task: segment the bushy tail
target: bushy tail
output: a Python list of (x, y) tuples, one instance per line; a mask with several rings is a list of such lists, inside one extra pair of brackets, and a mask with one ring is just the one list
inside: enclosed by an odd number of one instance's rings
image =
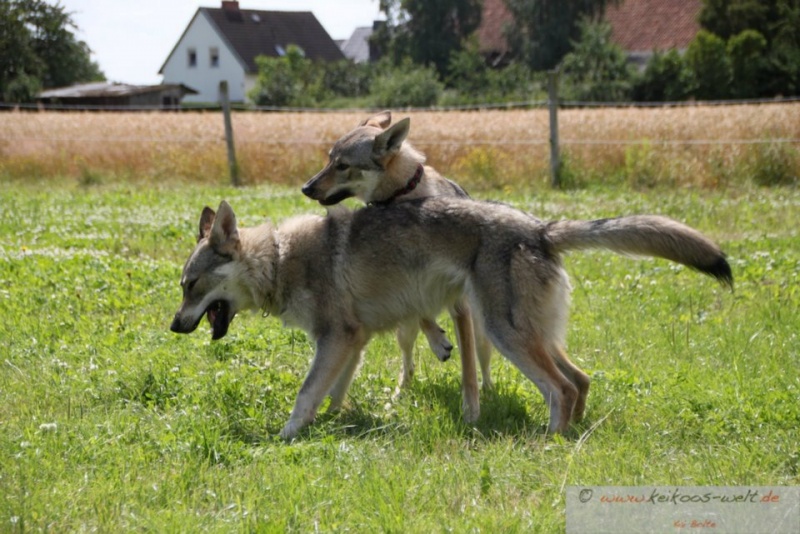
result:
[(733, 280), (730, 266), (719, 246), (696, 230), (666, 217), (643, 215), (585, 221), (575, 221), (567, 220), (548, 223), (546, 233), (553, 248), (558, 252), (593, 248), (606, 249), (622, 254), (643, 255), (665, 258), (682, 264), (714, 277), (732, 288)]

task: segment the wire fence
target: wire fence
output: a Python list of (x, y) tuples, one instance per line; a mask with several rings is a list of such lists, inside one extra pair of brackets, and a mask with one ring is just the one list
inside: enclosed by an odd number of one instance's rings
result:
[[(221, 111), (221, 104), (217, 103), (189, 104), (184, 106), (141, 105), (122, 105), (57, 104), (0, 102), (0, 110), (35, 111), (68, 111), (119, 112), (155, 112), (184, 113)], [(756, 99), (665, 101), (656, 102), (614, 101), (599, 102), (593, 101), (558, 100), (558, 109), (590, 108), (652, 108), (763, 105), (800, 102), (800, 96)], [(548, 99), (508, 102), (489, 102), (460, 105), (398, 108), (398, 111), (411, 112), (453, 112), (495, 110), (511, 110), (545, 108), (550, 104)], [(341, 113), (368, 112), (379, 111), (384, 108), (370, 107), (337, 108), (323, 107), (306, 107), (262, 106), (240, 103), (231, 103), (232, 110), (242, 112)]]
[[(555, 185), (560, 159), (558, 145), (572, 147), (571, 155), (580, 154), (590, 164), (597, 156), (611, 159), (610, 152), (617, 151), (616, 160), (625, 166), (626, 150), (645, 150), (633, 157), (643, 159), (655, 148), (670, 157), (682, 149), (700, 151), (691, 156), (700, 160), (717, 147), (730, 151), (749, 146), (782, 145), (796, 158), (799, 153), (792, 145), (800, 145), (800, 98), (723, 101), (660, 102), (656, 103), (562, 101), (555, 99), (429, 108), (407, 108), (393, 111), (397, 114), (419, 112), (428, 121), (443, 124), (446, 134), (418, 128), (412, 142), (426, 151), (439, 151), (440, 158), (465, 161), (479, 172), (482, 166), (497, 164), (466, 156), (465, 152), (483, 147), (496, 151), (501, 159), (511, 152), (521, 161), (526, 156), (550, 162)], [(156, 157), (173, 146), (176, 153), (197, 154), (233, 144), (223, 129), (222, 110), (216, 105), (166, 109), (154, 106), (79, 106), (0, 103), (0, 168), (4, 157), (43, 148), (39, 158), (54, 157), (65, 161), (87, 154), (86, 161), (112, 157), (96, 147), (105, 147), (118, 153), (128, 145), (143, 147), (140, 152), (124, 161), (135, 163), (137, 159)], [(364, 108), (335, 109), (242, 106), (234, 109), (235, 146), (242, 148), (251, 167), (255, 158), (264, 170), (292, 151), (319, 151), (330, 145), (342, 131), (329, 129), (327, 134), (311, 133), (307, 136), (302, 128), (289, 128), (275, 135), (263, 135), (273, 124), (299, 120), (315, 125), (320, 119), (311, 114), (357, 114), (362, 117), (379, 110)], [(614, 110), (643, 110), (643, 116), (651, 117), (647, 110), (667, 114), (679, 113), (688, 108), (707, 109), (693, 125), (691, 133), (679, 128), (597, 128), (597, 123), (618, 116)], [(480, 128), (483, 118), (478, 119), (479, 126), (468, 133), (455, 124), (467, 112), (495, 111), (490, 121), (519, 121), (517, 112), (525, 112), (526, 126), (509, 135), (498, 135), (498, 130)], [(709, 114), (719, 117), (742, 114), (760, 117), (758, 129), (747, 124), (734, 128), (719, 127)], [(181, 126), (173, 129), (108, 127), (113, 122), (159, 125), (158, 115)], [(55, 122), (75, 122), (74, 128), (49, 128)], [(595, 123), (593, 128), (585, 128), (578, 117), (588, 117)], [(566, 120), (560, 125), (556, 117), (562, 112)], [(443, 114), (444, 118), (425, 116), (429, 113)], [(724, 107), (730, 108), (717, 113), (713, 109)], [(290, 118), (292, 114), (301, 114), (301, 119)], [(203, 128), (195, 127), (198, 120), (204, 124)], [(610, 110), (610, 116), (602, 115), (603, 110)], [(692, 110), (683, 116), (696, 116)], [(91, 122), (95, 127), (80, 127)], [(127, 117), (118, 122), (113, 117)]]

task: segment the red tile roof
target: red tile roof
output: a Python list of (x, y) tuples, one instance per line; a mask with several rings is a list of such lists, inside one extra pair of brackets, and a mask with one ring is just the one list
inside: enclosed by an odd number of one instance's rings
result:
[(504, 0), (484, 0), (480, 27), (475, 31), (478, 37), (480, 50), (485, 53), (505, 53), (508, 49), (505, 38), (504, 31), (504, 26), (511, 21), (511, 15), (507, 9)]
[(701, 0), (625, 0), (617, 6), (608, 6), (605, 17), (612, 27), (612, 39), (625, 50), (631, 52), (650, 52), (654, 50), (685, 49), (700, 29), (697, 19), (702, 6)]
[[(700, 28), (697, 20), (702, 4), (701, 0), (624, 0), (617, 6), (608, 6), (605, 17), (612, 27), (612, 39), (628, 52), (650, 52), (656, 49), (685, 48), (694, 37)], [(512, 18), (503, 0), (484, 0), (481, 25), (477, 31), (481, 50), (485, 52), (503, 52), (507, 51), (503, 28)]]

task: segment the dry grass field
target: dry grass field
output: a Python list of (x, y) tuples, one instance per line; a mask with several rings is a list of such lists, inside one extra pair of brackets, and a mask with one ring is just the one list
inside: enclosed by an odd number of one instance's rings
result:
[[(566, 185), (576, 187), (599, 183), (627, 183), (633, 187), (676, 186), (715, 188), (753, 182), (765, 185), (796, 183), (800, 174), (800, 103), (776, 103), (763, 105), (665, 108), (577, 109), (563, 110), (558, 114)], [(29, 179), (70, 178), (86, 184), (117, 179), (140, 181), (185, 181), (222, 184), (228, 179), (222, 116), (218, 112), (170, 113), (10, 112), (0, 115), (0, 179)], [(501, 187), (541, 187), (549, 181), (548, 111), (544, 109), (526, 110), (451, 112), (395, 112), (395, 117), (412, 116), (411, 142), (426, 153), (431, 164), (473, 189), (486, 190)], [(368, 112), (302, 113), (263, 113), (239, 112), (233, 118), (238, 160), (245, 184), (265, 183), (300, 184), (322, 166), (331, 142), (362, 120)]]

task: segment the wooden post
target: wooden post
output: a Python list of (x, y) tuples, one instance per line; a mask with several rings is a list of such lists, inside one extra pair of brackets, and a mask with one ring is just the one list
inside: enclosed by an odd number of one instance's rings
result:
[(236, 188), (240, 186), (238, 169), (238, 165), (236, 159), (232, 125), (228, 86), (228, 82), (223, 80), (219, 84), (220, 98), (224, 120), (225, 133), (227, 148), (228, 163), (232, 185)]
[(558, 70), (548, 71), (548, 98), (550, 125), (550, 155), (551, 177), (551, 184), (553, 188), (560, 188), (560, 162), (558, 132)]

